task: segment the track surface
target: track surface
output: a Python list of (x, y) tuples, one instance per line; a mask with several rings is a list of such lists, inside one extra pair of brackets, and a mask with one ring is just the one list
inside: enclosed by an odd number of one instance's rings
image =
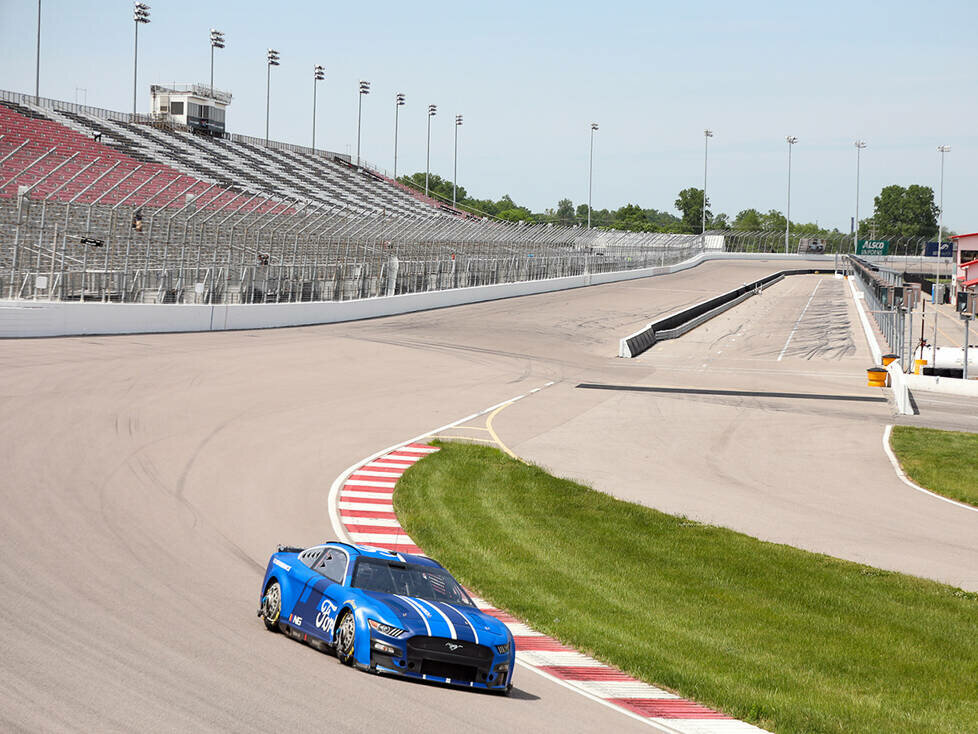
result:
[[(915, 555), (925, 560), (916, 572), (950, 580), (978, 567), (974, 523), (965, 539), (951, 518), (903, 493), (879, 448), (879, 434), (890, 415), (888, 405), (810, 401), (800, 408), (707, 396), (685, 398), (577, 390), (579, 381), (880, 395), (864, 386), (865, 349), (860, 334), (842, 323), (840, 302), (826, 301), (820, 322), (836, 335), (829, 347), (819, 344), (818, 328), (800, 325), (782, 362), (774, 362), (815, 283), (817, 276), (792, 278), (676, 342), (657, 346), (642, 360), (616, 360), (617, 340), (655, 317), (784, 267), (782, 262), (711, 263), (671, 276), (357, 323), (260, 332), (9, 341), (0, 345), (0, 485), (5, 509), (0, 516), (0, 615), (0, 730), (336, 730), (649, 730), (643, 725), (522, 670), (512, 699), (499, 698), (356, 674), (311, 649), (264, 631), (255, 614), (263, 564), (276, 543), (310, 544), (333, 536), (325, 502), (330, 482), (355, 460), (553, 379), (560, 383), (499, 415), (496, 426), (518, 452), (618, 494), (750, 531), (750, 515), (758, 518), (755, 534), (786, 533), (794, 543), (868, 561), (875, 554), (897, 566)], [(604, 461), (620, 441), (622, 465)]]

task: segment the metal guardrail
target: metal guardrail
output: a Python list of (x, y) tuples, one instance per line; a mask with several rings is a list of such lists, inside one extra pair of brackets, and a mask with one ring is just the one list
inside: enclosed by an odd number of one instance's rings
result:
[(875, 265), (860, 257), (850, 256), (847, 259), (863, 294), (870, 314), (876, 323), (891, 353), (896, 354), (901, 365), (908, 365), (913, 349), (908, 333), (908, 326), (912, 326), (912, 320), (904, 309), (884, 302), (881, 297), (882, 292), (890, 286), (904, 286), (902, 273)]

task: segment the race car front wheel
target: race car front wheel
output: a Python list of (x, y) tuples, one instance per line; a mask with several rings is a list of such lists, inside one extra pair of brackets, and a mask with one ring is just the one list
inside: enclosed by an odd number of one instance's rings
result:
[(271, 631), (278, 631), (278, 623), (281, 611), (281, 589), (278, 581), (272, 581), (269, 585), (262, 600), (262, 606), (261, 608), (263, 621), (267, 629)]
[(338, 660), (347, 665), (351, 665), (354, 661), (354, 653), (356, 630), (356, 623), (353, 614), (348, 611), (345, 611), (336, 626), (336, 652)]

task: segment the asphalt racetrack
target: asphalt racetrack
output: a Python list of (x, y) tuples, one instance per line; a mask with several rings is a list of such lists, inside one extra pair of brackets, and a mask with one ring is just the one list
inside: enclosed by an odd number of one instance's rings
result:
[[(308, 647), (266, 632), (255, 615), (264, 564), (277, 543), (310, 544), (335, 536), (327, 510), (328, 487), (345, 468), (365, 456), (553, 380), (556, 384), (498, 413), (494, 430), (515, 453), (614, 494), (774, 540), (978, 589), (976, 515), (911, 491), (897, 480), (881, 448), (882, 427), (893, 420), (890, 404), (872, 400), (800, 399), (764, 392), (881, 398), (882, 391), (865, 387), (869, 355), (843, 281), (827, 276), (793, 276), (687, 335), (631, 360), (617, 359), (617, 340), (655, 318), (785, 267), (783, 262), (712, 262), (674, 275), (355, 323), (254, 332), (25, 340), (0, 342), (0, 483), (5, 511), (0, 515), (0, 650), (0, 731), (156, 730), (649, 731), (647, 726), (520, 668), (511, 699), (359, 674)], [(653, 391), (579, 388), (580, 384), (680, 389)], [(939, 421), (942, 404), (936, 400), (915, 421)]]

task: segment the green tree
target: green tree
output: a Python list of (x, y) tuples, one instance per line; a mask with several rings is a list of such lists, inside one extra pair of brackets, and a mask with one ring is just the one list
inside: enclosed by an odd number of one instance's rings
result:
[(785, 231), (787, 222), (785, 215), (779, 211), (771, 209), (765, 214), (761, 214), (761, 229), (764, 231)]
[(534, 216), (529, 210), (523, 207), (514, 207), (497, 212), (497, 216), (501, 219), (509, 221), (525, 221), (530, 222), (534, 221)]
[(758, 210), (751, 208), (739, 212), (734, 219), (733, 226), (734, 230), (749, 231), (758, 231), (763, 228), (762, 221), (762, 215)]
[[(451, 203), (452, 197), (452, 182), (442, 178), (436, 174), (428, 174), (428, 191), (435, 198), (440, 198)], [(425, 192), (425, 172), (418, 172), (408, 176), (397, 177), (400, 182), (422, 192)], [(461, 202), (467, 198), (467, 191), (459, 185), (456, 189), (456, 201)]]
[[(702, 189), (694, 188), (688, 188), (679, 192), (678, 197), (675, 202), (675, 206), (682, 214), (682, 224), (690, 231), (698, 234), (702, 232), (702, 221), (704, 201), (704, 193)], [(707, 211), (706, 216), (708, 222), (712, 216), (709, 210), (709, 201), (707, 197), (706, 202)]]
[(570, 199), (564, 198), (559, 201), (555, 214), (556, 219), (556, 223), (566, 226), (572, 226), (576, 223), (574, 206)]
[(727, 214), (723, 213), (720, 213), (707, 222), (709, 229), (720, 230), (725, 230), (730, 229), (730, 223)]
[[(898, 185), (892, 185), (883, 188), (880, 193), (874, 200), (874, 216), (876, 233), (880, 236), (893, 236), (928, 238), (937, 234), (939, 209), (934, 202), (934, 193), (932, 187), (913, 185), (905, 188)], [(865, 236), (869, 229), (870, 221), (862, 221), (860, 225), (860, 236)]]

